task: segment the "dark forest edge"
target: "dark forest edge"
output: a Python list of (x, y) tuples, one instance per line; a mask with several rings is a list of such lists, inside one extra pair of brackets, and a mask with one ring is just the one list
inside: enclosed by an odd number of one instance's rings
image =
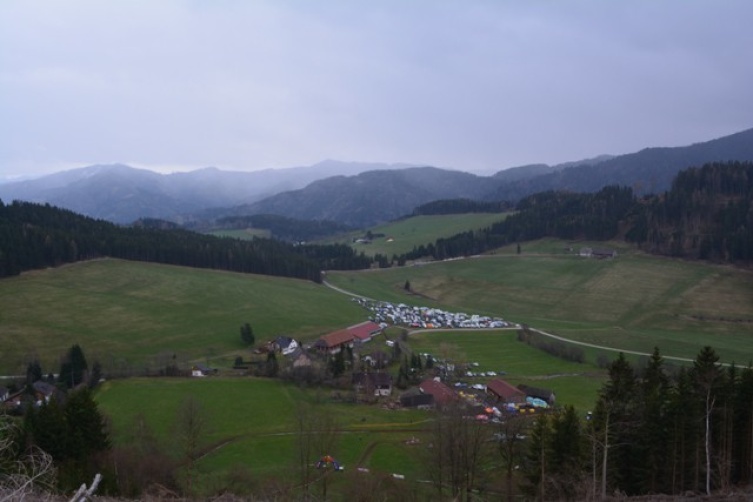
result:
[(470, 231), (438, 240), (431, 244), (418, 246), (398, 259), (402, 262), (430, 257), (437, 260), (480, 254), (507, 245), (549, 237), (570, 240), (584, 240), (605, 241), (619, 239), (631, 243), (650, 253), (667, 256), (746, 265), (753, 261), (753, 163), (748, 162), (709, 163), (700, 168), (691, 168), (678, 174), (669, 191), (662, 194), (637, 198), (630, 187), (608, 186), (595, 193), (545, 192), (529, 196), (518, 203), (516, 212), (503, 221), (476, 232)]
[(299, 278), (321, 283), (321, 270), (330, 269), (344, 270), (367, 268), (372, 261), (345, 245), (295, 245), (271, 239), (244, 240), (214, 237), (176, 228), (151, 228), (147, 226), (122, 227), (103, 220), (97, 220), (52, 206), (18, 201), (5, 205), (0, 200), (0, 278), (17, 275), (24, 271), (55, 266), (103, 257), (250, 273)]
[[(545, 192), (529, 196), (518, 203), (515, 213), (504, 220), (479, 231), (468, 231), (414, 248), (411, 252), (390, 258), (379, 255), (372, 259), (343, 244), (326, 245), (294, 244), (272, 239), (243, 240), (210, 236), (164, 225), (145, 224), (123, 227), (47, 205), (16, 201), (7, 205), (0, 201), (0, 277), (17, 275), (21, 272), (107, 256), (122, 259), (297, 278), (321, 282), (321, 270), (351, 270), (402, 265), (408, 261), (429, 258), (438, 260), (480, 254), (508, 245), (548, 237), (602, 241), (621, 239), (653, 254), (746, 265), (753, 262), (753, 162), (730, 162), (709, 164), (679, 173), (669, 191), (662, 194), (637, 198), (630, 187), (609, 186), (595, 193)], [(489, 211), (510, 207), (504, 202), (487, 203), (455, 200), (434, 202), (417, 208), (418, 214), (447, 214), (454, 211)]]

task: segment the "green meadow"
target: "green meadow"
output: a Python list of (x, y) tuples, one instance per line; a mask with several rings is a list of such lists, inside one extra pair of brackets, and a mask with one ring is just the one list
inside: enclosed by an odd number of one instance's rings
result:
[(354, 243), (353, 241), (364, 236), (366, 231), (362, 230), (352, 232), (336, 238), (324, 239), (323, 243), (344, 243), (369, 256), (380, 254), (391, 257), (395, 254), (399, 255), (410, 251), (416, 246), (431, 243), (440, 238), (446, 238), (465, 231), (482, 229), (494, 223), (505, 219), (508, 213), (469, 213), (450, 215), (422, 215), (395, 221), (368, 229), (374, 234), (383, 234), (384, 236), (374, 238), (371, 243), (367, 244)]
[(240, 341), (239, 326), (249, 321), (259, 342), (283, 334), (293, 334), (303, 340), (310, 340), (330, 331), (365, 320), (365, 311), (351, 302), (347, 297), (315, 283), (300, 280), (106, 259), (79, 263), (59, 268), (30, 272), (0, 281), (0, 344), (0, 374), (24, 374), (28, 360), (38, 356), (45, 372), (56, 372), (60, 355), (75, 343), (81, 345), (90, 361), (98, 359), (106, 369), (125, 366), (143, 370), (174, 354), (180, 363), (195, 360), (231, 367), (234, 356), (248, 354)]

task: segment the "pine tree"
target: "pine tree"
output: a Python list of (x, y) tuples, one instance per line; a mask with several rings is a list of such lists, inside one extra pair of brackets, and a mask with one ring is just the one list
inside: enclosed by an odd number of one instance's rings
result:
[(551, 453), (549, 457), (548, 468), (549, 476), (554, 479), (559, 488), (559, 496), (569, 500), (575, 499), (582, 484), (584, 461), (586, 449), (580, 422), (574, 408), (568, 404), (560, 413), (555, 415), (552, 421), (552, 431), (550, 445)]
[(528, 449), (522, 467), (522, 472), (526, 483), (522, 487), (523, 491), (528, 495), (543, 501), (547, 499), (548, 471), (551, 453), (551, 425), (547, 415), (541, 415), (536, 420), (531, 430), (528, 445)]
[(87, 371), (88, 367), (83, 351), (79, 345), (75, 343), (69, 350), (62, 362), (58, 380), (68, 388), (73, 388), (83, 382)]
[(642, 400), (640, 408), (640, 420), (637, 449), (640, 460), (638, 464), (639, 468), (639, 475), (642, 480), (641, 493), (667, 493), (670, 488), (667, 483), (667, 473), (669, 426), (668, 410), (669, 402), (669, 380), (663, 369), (664, 361), (659, 352), (659, 348), (655, 348), (645, 370), (640, 384)]
[(243, 343), (247, 345), (253, 345), (255, 342), (255, 336), (252, 328), (250, 324), (246, 322), (240, 328), (240, 336)]
[(85, 387), (70, 393), (64, 410), (66, 421), (69, 453), (71, 457), (79, 461), (84, 461), (92, 454), (108, 450), (111, 444), (107, 431), (107, 425), (94, 400), (91, 391), (88, 387)]
[(637, 439), (635, 432), (638, 421), (636, 414), (637, 381), (633, 369), (622, 352), (619, 357), (609, 365), (609, 379), (601, 389), (593, 417), (594, 439), (600, 438), (602, 459), (602, 496), (606, 496), (607, 486), (632, 494), (639, 492), (635, 458), (636, 451), (634, 446)]

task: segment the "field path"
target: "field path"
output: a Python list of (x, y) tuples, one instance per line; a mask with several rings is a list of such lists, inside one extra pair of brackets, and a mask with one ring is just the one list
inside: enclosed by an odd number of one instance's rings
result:
[(341, 293), (352, 297), (361, 299), (374, 301), (373, 299), (360, 295), (354, 293), (333, 285), (325, 280), (323, 279), (322, 284), (327, 287)]

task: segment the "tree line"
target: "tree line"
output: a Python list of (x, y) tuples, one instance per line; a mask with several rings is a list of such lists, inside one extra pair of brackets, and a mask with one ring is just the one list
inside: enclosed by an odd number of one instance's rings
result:
[[(718, 363), (719, 358), (711, 347), (705, 347), (699, 352), (692, 366), (670, 373), (657, 348), (645, 367), (636, 369), (621, 355), (609, 365), (609, 378), (600, 391), (595, 410), (584, 420), (573, 416), (562, 423), (562, 418), (540, 417), (533, 426), (523, 466), (524, 481), (529, 493), (543, 499), (564, 497), (572, 500), (618, 492), (631, 496), (652, 494), (729, 493), (734, 487), (749, 486), (753, 472), (753, 368), (724, 367)], [(567, 427), (567, 434), (561, 435), (561, 427)]]
[(481, 201), (469, 199), (444, 199), (430, 202), (419, 206), (414, 209), (411, 216), (422, 215), (441, 215), (452, 214), (475, 213), (500, 213), (512, 209), (513, 204), (506, 201)]
[(7, 205), (0, 201), (0, 277), (16, 275), (26, 270), (57, 266), (89, 259), (104, 257), (251, 273), (301, 278), (321, 283), (321, 270), (369, 268), (371, 259), (343, 245), (295, 245), (271, 239), (244, 240), (211, 236), (174, 228), (163, 229), (148, 225), (136, 227), (121, 227), (111, 223), (86, 217), (73, 212), (47, 205), (16, 201)]
[(560, 191), (547, 191), (526, 197), (517, 204), (516, 211), (505, 219), (481, 230), (464, 232), (424, 245), (417, 246), (408, 253), (392, 258), (397, 263), (429, 257), (438, 260), (481, 253), (506, 245), (547, 237), (554, 237), (567, 240), (603, 240), (623, 239), (653, 253), (687, 258), (736, 263), (750, 263), (753, 259), (753, 163), (749, 162), (708, 163), (702, 167), (686, 169), (677, 176), (670, 190), (662, 194), (637, 198), (630, 187), (608, 186), (594, 193), (575, 193)]

